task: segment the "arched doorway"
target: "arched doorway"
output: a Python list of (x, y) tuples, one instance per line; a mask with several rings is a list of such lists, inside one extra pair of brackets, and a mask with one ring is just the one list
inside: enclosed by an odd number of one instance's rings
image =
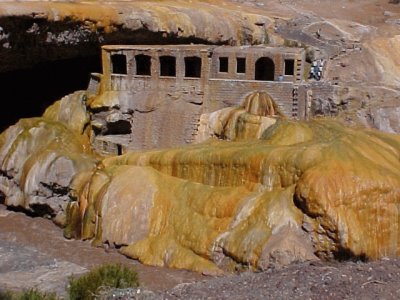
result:
[(275, 66), (273, 60), (268, 57), (261, 57), (256, 61), (255, 70), (255, 80), (268, 81), (274, 81)]

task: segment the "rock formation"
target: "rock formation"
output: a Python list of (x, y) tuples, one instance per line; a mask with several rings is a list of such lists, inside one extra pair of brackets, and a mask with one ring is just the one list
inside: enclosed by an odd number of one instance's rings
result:
[[(283, 118), (267, 93), (251, 94), (240, 107), (228, 108), (202, 116), (197, 143), (179, 148), (130, 152), (121, 156), (103, 158), (91, 149), (91, 127), (102, 121), (92, 120), (97, 98), (86, 101), (91, 92), (81, 91), (65, 97), (46, 110), (42, 117), (21, 120), (0, 135), (0, 193), (6, 205), (51, 218), (65, 229), (65, 237), (92, 240), (95, 245), (107, 244), (121, 248), (121, 252), (146, 264), (190, 269), (210, 274), (247, 267), (263, 270), (271, 265), (318, 258), (325, 259), (357, 257), (373, 259), (399, 255), (399, 229), (400, 139), (398, 135), (348, 126), (330, 119), (299, 122)], [(321, 112), (336, 110), (336, 117), (351, 124), (360, 124), (398, 133), (398, 82), (399, 66), (393, 53), (399, 47), (398, 35), (393, 34), (393, 23), (374, 29), (360, 23), (343, 21), (330, 17), (303, 16), (289, 20), (281, 16), (274, 21), (262, 8), (251, 7), (238, 11), (237, 6), (228, 1), (221, 1), (219, 7), (207, 1), (194, 1), (191, 5), (178, 1), (162, 1), (156, 7), (153, 2), (138, 1), (134, 3), (114, 3), (110, 6), (96, 3), (75, 4), (55, 3), (6, 3), (1, 6), (2, 24), (0, 32), (1, 52), (11, 59), (0, 67), (9, 70), (27, 62), (22, 59), (30, 44), (34, 45), (31, 58), (36, 62), (55, 59), (56, 55), (74, 56), (88, 45), (89, 52), (103, 42), (121, 41), (160, 42), (196, 42), (237, 44), (264, 43), (305, 46), (310, 64), (315, 59), (327, 59), (325, 79), (339, 82), (337, 99), (313, 99), (313, 107)], [(371, 71), (367, 73), (362, 62), (368, 62)], [(13, 30), (24, 32), (20, 40)], [(383, 28), (391, 29), (381, 36)], [(27, 35), (28, 44), (22, 42)], [(20, 16), (32, 15), (26, 19)]]
[(156, 6), (152, 1), (111, 2), (89, 1), (82, 3), (68, 3), (55, 1), (51, 3), (43, 2), (36, 2), (2, 3), (0, 9), (0, 54), (8, 59), (3, 61), (0, 67), (0, 71), (10, 70), (55, 59), (94, 55), (98, 53), (101, 44), (155, 44), (201, 42), (205, 43), (254, 44), (268, 42), (268, 31), (273, 22), (270, 17), (248, 11), (234, 10), (235, 6), (220, 5), (203, 1), (159, 1)]
[[(131, 2), (112, 1), (105, 3), (100, 1), (72, 2), (67, 3), (59, 1), (45, 2), (20, 1), (2, 3), (0, 7), (0, 72), (22, 69), (44, 62), (62, 59), (94, 56), (98, 55), (100, 46), (106, 44), (161, 44), (194, 43), (239, 45), (256, 44), (299, 46), (307, 49), (309, 63), (316, 59), (327, 61), (324, 67), (324, 79), (336, 81), (344, 90), (337, 99), (333, 99), (338, 117), (350, 124), (360, 124), (390, 132), (400, 132), (397, 104), (399, 96), (398, 82), (399, 64), (395, 58), (398, 51), (398, 27), (400, 15), (400, 7), (384, 0), (356, 3), (345, 1), (346, 5), (334, 5), (331, 10), (323, 8), (333, 4), (327, 0), (293, 1), (242, 1), (232, 0), (204, 1), (158, 1), (156, 6), (153, 2), (144, 0)], [(315, 99), (322, 102), (327, 99)]]
[(53, 217), (60, 213), (61, 219), (69, 199), (70, 185), (74, 176), (81, 171), (91, 169), (95, 166), (96, 161), (92, 153), (88, 137), (85, 133), (85, 125), (88, 121), (85, 104), (86, 92), (78, 92), (66, 97), (47, 109), (42, 118), (22, 119), (0, 135), (0, 159), (1, 165), (0, 189), (5, 196), (5, 205), (13, 207), (19, 207), (43, 216)]
[[(66, 102), (65, 99), (47, 110), (42, 118), (22, 121), (2, 134), (3, 166), (2, 190), (8, 205), (17, 205), (35, 210), (35, 202), (53, 208), (54, 198), (45, 197), (47, 202), (41, 201), (40, 196), (61, 187), (65, 188), (68, 202), (65, 232), (67, 237), (89, 239), (98, 245), (122, 246), (121, 252), (146, 264), (183, 268), (214, 274), (247, 266), (262, 270), (273, 264), (286, 264), (293, 261), (320, 258), (325, 259), (351, 257), (375, 258), (398, 255), (398, 212), (396, 206), (399, 198), (399, 136), (375, 131), (350, 128), (329, 120), (299, 122), (265, 116), (272, 106), (268, 95), (259, 93), (248, 97), (242, 107), (236, 108), (239, 113), (232, 112), (228, 118), (219, 118), (228, 125), (215, 137), (201, 143), (173, 149), (132, 152), (122, 156), (105, 158), (95, 167), (95, 158), (85, 146), (84, 125), (86, 121), (83, 93), (79, 91)], [(61, 139), (70, 143), (67, 150), (64, 143), (46, 144), (46, 152), (32, 141), (45, 141), (56, 128), (62, 132)], [(26, 143), (8, 142), (10, 136), (22, 136), (13, 133), (29, 121), (34, 125), (30, 130), (32, 139), (21, 139)], [(28, 161), (36, 161), (45, 166), (58, 161), (53, 157), (59, 157), (60, 164), (50, 170), (66, 170), (63, 174), (37, 172)], [(247, 136), (230, 134), (239, 128), (253, 128), (255, 118), (264, 129), (260, 136), (257, 129)], [(7, 167), (16, 154), (30, 158), (21, 162), (12, 170)], [(74, 120), (65, 118), (65, 113), (75, 108)], [(22, 135), (30, 129), (19, 129)], [(78, 148), (73, 141), (81, 141)], [(29, 181), (29, 174), (37, 175)], [(62, 210), (53, 209), (52, 215)], [(220, 140), (227, 136), (229, 141)], [(70, 108), (67, 103), (75, 103)], [(15, 195), (21, 195), (17, 201)]]

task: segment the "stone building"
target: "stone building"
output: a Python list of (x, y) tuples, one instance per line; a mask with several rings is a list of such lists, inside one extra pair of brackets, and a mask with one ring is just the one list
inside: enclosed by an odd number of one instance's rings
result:
[[(145, 149), (176, 146), (192, 142), (196, 133), (200, 115), (218, 110), (226, 107), (239, 105), (248, 94), (257, 91), (265, 91), (274, 99), (283, 113), (289, 117), (299, 119), (307, 118), (313, 93), (321, 91), (321, 87), (312, 87), (304, 82), (305, 64), (305, 50), (301, 48), (254, 46), (171, 45), (150, 46), (136, 45), (111, 45), (102, 47), (103, 74), (93, 74), (89, 88), (96, 96), (90, 105), (94, 110), (92, 126), (95, 130), (94, 144), (96, 148), (105, 153), (120, 153), (127, 149)], [(323, 86), (323, 93), (331, 93), (331, 86)]]

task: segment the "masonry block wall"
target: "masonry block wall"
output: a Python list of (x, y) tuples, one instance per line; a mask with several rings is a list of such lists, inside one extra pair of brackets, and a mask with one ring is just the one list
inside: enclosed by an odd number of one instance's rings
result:
[[(226, 107), (239, 105), (249, 93), (260, 91), (264, 91), (271, 95), (286, 116), (297, 119), (305, 119), (309, 113), (309, 101), (316, 95), (326, 95), (332, 92), (330, 88), (317, 86), (311, 87), (302, 82), (305, 60), (304, 50), (296, 48), (272, 48), (261, 46), (244, 46), (240, 47), (197, 45), (169, 45), (165, 46), (104, 46), (102, 54), (103, 62), (103, 74), (101, 78), (101, 93), (113, 92), (120, 104), (120, 112), (126, 120), (126, 114), (132, 127), (128, 145), (124, 145), (124, 149), (143, 149), (175, 146), (191, 142), (196, 131), (201, 113), (209, 113)], [(108, 142), (113, 139), (107, 138)]]
[(276, 103), (284, 114), (289, 117), (291, 116), (292, 104), (293, 83), (289, 82), (257, 82), (241, 81), (219, 80), (215, 80), (211, 79), (209, 82), (209, 101), (207, 104), (207, 110), (214, 111), (225, 107), (236, 106), (240, 105), (247, 95), (253, 92), (260, 91), (264, 91), (271, 95), (273, 99), (279, 99)]

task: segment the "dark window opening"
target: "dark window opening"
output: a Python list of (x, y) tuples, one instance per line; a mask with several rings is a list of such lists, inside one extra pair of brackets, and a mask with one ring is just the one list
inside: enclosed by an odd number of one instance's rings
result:
[(186, 57), (184, 58), (185, 66), (185, 77), (189, 77), (200, 78), (201, 76), (201, 58), (197, 57)]
[(127, 64), (126, 55), (120, 54), (113, 54), (112, 56), (111, 54), (112, 72), (114, 74), (127, 74)]
[(1, 191), (0, 192), (0, 204), (5, 204), (6, 195)]
[(275, 66), (273, 60), (267, 57), (261, 57), (263, 58), (259, 58), (256, 62), (255, 69), (255, 80), (270, 81), (274, 81)]
[(131, 125), (129, 121), (123, 120), (119, 120), (115, 122), (111, 122), (107, 123), (107, 125), (106, 129), (104, 133), (106, 135), (117, 135), (130, 134), (131, 132)]
[(246, 59), (244, 58), (237, 58), (237, 73), (245, 73), (246, 71)]
[(285, 75), (294, 75), (294, 60), (292, 59), (285, 59)]
[(136, 75), (151, 75), (151, 57), (147, 55), (144, 55), (140, 54), (135, 56), (136, 64)]
[(170, 76), (175, 77), (176, 75), (176, 58), (172, 56), (161, 56), (160, 59), (160, 76)]
[(117, 144), (117, 155), (122, 155), (123, 153), (122, 149), (122, 145), (121, 144)]
[(228, 72), (228, 66), (229, 62), (228, 57), (219, 57), (219, 72)]

